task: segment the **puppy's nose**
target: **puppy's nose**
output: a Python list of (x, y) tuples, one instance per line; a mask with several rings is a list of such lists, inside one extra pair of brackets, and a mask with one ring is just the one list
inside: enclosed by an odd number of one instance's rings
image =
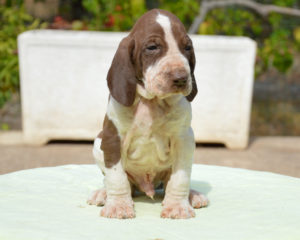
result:
[(173, 80), (174, 86), (181, 87), (185, 86), (187, 82), (187, 77), (182, 77), (184, 78), (180, 78)]
[(174, 86), (181, 87), (185, 86), (187, 82), (188, 76), (185, 70), (181, 69), (180, 70), (174, 71), (173, 78), (173, 82)]

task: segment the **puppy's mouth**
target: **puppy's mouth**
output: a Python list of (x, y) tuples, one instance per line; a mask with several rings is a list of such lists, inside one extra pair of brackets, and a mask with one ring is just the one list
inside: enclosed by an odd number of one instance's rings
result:
[(170, 80), (170, 78), (165, 78), (165, 76), (159, 75), (150, 79), (146, 79), (138, 80), (137, 89), (138, 94), (143, 97), (147, 99), (152, 99), (156, 97), (162, 99), (169, 97), (169, 96), (178, 95), (188, 96), (192, 90), (191, 82), (191, 78), (190, 76), (183, 78), (177, 78), (173, 80)]
[(158, 83), (157, 86), (157, 88), (159, 95), (166, 95), (164, 94), (170, 95), (174, 95), (181, 94), (185, 96), (189, 95), (192, 89), (191, 85), (190, 80), (182, 79), (176, 79), (178, 80), (174, 80), (173, 83), (169, 84), (170, 85), (165, 84), (163, 85)]
[(191, 87), (190, 89), (187, 85), (185, 86), (173, 86), (168, 88), (163, 86), (159, 87), (156, 88), (160, 89), (154, 93), (156, 94), (152, 94), (155, 95), (157, 98), (162, 99), (163, 99), (174, 96), (187, 96), (190, 94), (191, 90)]

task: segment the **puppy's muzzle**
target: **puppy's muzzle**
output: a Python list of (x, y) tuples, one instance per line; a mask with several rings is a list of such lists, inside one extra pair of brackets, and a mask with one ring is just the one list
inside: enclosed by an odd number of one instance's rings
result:
[(171, 75), (171, 81), (173, 82), (173, 86), (179, 88), (185, 88), (187, 84), (188, 79), (188, 75), (186, 71), (187, 70), (179, 69), (174, 71), (173, 72)]

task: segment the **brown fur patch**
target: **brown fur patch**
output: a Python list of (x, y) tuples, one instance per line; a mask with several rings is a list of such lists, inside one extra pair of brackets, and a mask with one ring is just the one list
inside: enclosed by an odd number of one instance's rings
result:
[[(146, 70), (150, 65), (154, 65), (154, 63), (164, 56), (168, 50), (168, 46), (165, 40), (164, 32), (161, 26), (156, 22), (156, 18), (159, 13), (159, 10), (155, 9), (148, 12), (141, 17), (134, 26), (131, 31), (130, 35), (134, 39), (136, 44), (133, 54), (133, 59), (136, 70), (136, 76), (140, 79), (142, 79), (144, 74)], [(158, 46), (156, 51), (150, 51), (146, 48), (152, 45)]]
[(110, 168), (116, 164), (120, 161), (121, 153), (121, 144), (117, 129), (116, 128), (112, 121), (106, 116), (105, 117), (103, 126), (103, 130), (99, 135), (102, 139), (101, 145), (101, 149), (104, 153), (104, 157), (105, 167)]
[(135, 70), (132, 61), (131, 55), (135, 45), (133, 38), (129, 36), (122, 40), (113, 59), (112, 63), (107, 76), (107, 81), (110, 92), (113, 97), (120, 103), (126, 106), (130, 106), (134, 103), (136, 88), (137, 80), (135, 74)]

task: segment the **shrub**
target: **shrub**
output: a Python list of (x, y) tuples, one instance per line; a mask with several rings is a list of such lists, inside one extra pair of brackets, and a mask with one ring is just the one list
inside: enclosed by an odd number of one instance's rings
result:
[(40, 25), (40, 21), (36, 19), (33, 19), (30, 15), (26, 14), (23, 8), (18, 6), (12, 7), (8, 7), (0, 5), (0, 66), (0, 109), (4, 104), (11, 96), (11, 94), (17, 91), (19, 87), (19, 71), (18, 62), (17, 39), (17, 35), (25, 31), (38, 28)]
[(98, 30), (121, 31), (128, 31), (133, 25), (136, 20), (146, 11), (145, 2), (144, 0), (129, 0), (125, 1), (119, 0), (114, 1), (106, 0), (83, 0), (82, 3), (83, 6), (90, 15), (90, 19), (88, 22), (88, 30)]
[[(275, 13), (271, 13), (268, 17), (264, 18), (249, 9), (233, 6), (220, 9), (215, 9), (210, 12), (203, 23), (199, 26), (199, 34), (213, 34), (241, 36), (247, 36), (255, 40), (258, 44), (256, 68), (256, 76), (261, 74), (271, 67), (275, 68), (284, 74), (292, 66), (293, 60), (293, 54), (299, 50), (300, 42), (299, 32), (300, 19), (296, 17), (286, 16)], [(293, 7), (297, 6), (297, 0), (262, 0), (261, 3), (271, 4), (288, 7)]]

